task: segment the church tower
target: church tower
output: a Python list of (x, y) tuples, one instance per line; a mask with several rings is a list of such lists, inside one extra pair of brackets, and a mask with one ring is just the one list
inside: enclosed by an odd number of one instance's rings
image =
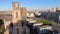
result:
[(12, 22), (15, 23), (19, 21), (20, 19), (21, 21), (21, 13), (20, 9), (19, 2), (13, 2), (13, 6), (12, 9), (13, 7), (12, 12)]
[(54, 10), (52, 11), (57, 12), (58, 8), (59, 7), (56, 7), (52, 9)]

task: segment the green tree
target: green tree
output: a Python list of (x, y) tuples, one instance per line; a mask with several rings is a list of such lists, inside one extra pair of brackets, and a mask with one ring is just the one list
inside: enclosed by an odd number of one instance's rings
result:
[(0, 28), (0, 34), (4, 34), (5, 28), (3, 24)]
[(36, 20), (37, 23), (43, 23), (43, 25), (47, 25), (51, 26), (53, 24), (49, 21), (45, 21), (47, 20), (39, 19), (41, 20)]
[(3, 19), (0, 19), (0, 34), (4, 34), (5, 29), (4, 24), (5, 23), (1, 20)]

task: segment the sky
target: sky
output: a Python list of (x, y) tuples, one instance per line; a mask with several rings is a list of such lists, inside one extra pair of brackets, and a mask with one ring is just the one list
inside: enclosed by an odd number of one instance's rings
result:
[(11, 9), (12, 9), (12, 2), (19, 2), (20, 3), (20, 7), (26, 7), (28, 9), (39, 8), (40, 9), (51, 8), (56, 7), (60, 8), (60, 0), (0, 0), (0, 10), (8, 9), (6, 10)]

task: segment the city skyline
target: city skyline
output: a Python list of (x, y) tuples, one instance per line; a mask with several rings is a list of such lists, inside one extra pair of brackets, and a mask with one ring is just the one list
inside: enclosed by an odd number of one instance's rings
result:
[(12, 2), (19, 2), (21, 7), (26, 7), (28, 9), (32, 9), (39, 8), (39, 9), (52, 8), (56, 7), (60, 8), (60, 3), (59, 5), (60, 1), (59, 3), (60, 0), (0, 0), (0, 10), (10, 10), (12, 7)]

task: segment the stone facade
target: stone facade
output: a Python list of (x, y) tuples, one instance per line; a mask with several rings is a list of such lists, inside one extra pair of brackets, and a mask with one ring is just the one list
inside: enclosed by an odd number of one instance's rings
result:
[(12, 15), (12, 22), (15, 23), (19, 21), (17, 20), (21, 20), (21, 11), (19, 5), (19, 3), (17, 2), (13, 2), (13, 6)]
[(21, 15), (22, 17), (26, 17), (26, 12), (27, 14), (26, 9), (27, 8), (22, 7), (21, 8)]
[[(12, 5), (12, 10), (10, 14), (9, 13), (5, 14), (4, 15), (5, 11), (1, 16), (1, 12), (0, 15), (0, 19), (2, 19), (4, 21), (5, 29), (9, 27), (9, 25), (11, 22), (15, 24), (15, 23), (19, 23), (17, 22), (19, 21), (23, 18), (21, 17), (25, 17), (26, 15), (26, 8), (22, 7), (23, 8), (20, 7), (19, 2), (14, 2), (12, 3), (13, 7)], [(5, 33), (4, 31), (4, 34), (9, 34), (9, 29), (7, 29)]]
[(52, 9), (54, 10), (52, 11), (57, 12), (58, 8), (59, 7), (56, 7)]

